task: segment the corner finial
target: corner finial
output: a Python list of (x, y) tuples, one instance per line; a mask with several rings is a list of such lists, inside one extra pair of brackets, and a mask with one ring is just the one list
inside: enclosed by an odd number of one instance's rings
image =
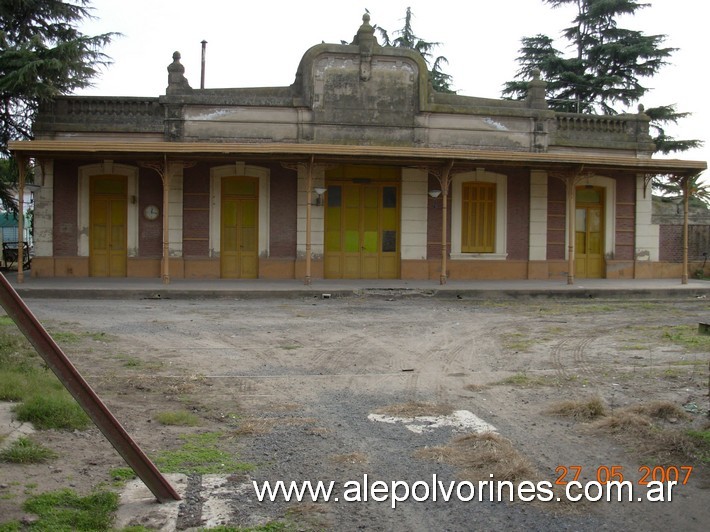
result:
[(528, 107), (532, 109), (538, 109), (543, 110), (548, 108), (546, 100), (546, 92), (547, 82), (540, 80), (541, 72), (540, 68), (534, 68), (531, 70), (532, 80), (528, 82), (528, 90), (527, 99)]
[(172, 54), (173, 62), (167, 67), (168, 73), (168, 86), (166, 89), (166, 94), (172, 94), (192, 90), (187, 80), (184, 75), (185, 70), (184, 66), (180, 63), (181, 54), (177, 50)]

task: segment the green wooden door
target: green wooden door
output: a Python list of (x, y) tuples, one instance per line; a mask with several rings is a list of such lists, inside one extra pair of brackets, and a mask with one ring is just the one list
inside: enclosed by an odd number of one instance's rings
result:
[(90, 190), (89, 265), (89, 276), (104, 277), (125, 277), (127, 269), (127, 211), (126, 178), (121, 176), (94, 176), (91, 180)]
[(330, 278), (361, 279), (397, 278), (399, 274), (399, 259), (398, 242), (399, 230), (398, 187), (394, 185), (375, 183), (344, 183), (338, 184), (332, 183), (327, 188), (325, 222), (325, 277)]
[(575, 244), (575, 276), (581, 278), (602, 278), (604, 273), (604, 231), (603, 222), (604, 218), (603, 201), (603, 188), (594, 188), (581, 187), (577, 189), (575, 229), (576, 233)]
[(223, 178), (222, 187), (221, 232), (221, 277), (226, 278), (257, 278), (258, 274), (258, 183), (256, 179), (246, 178), (231, 178)]

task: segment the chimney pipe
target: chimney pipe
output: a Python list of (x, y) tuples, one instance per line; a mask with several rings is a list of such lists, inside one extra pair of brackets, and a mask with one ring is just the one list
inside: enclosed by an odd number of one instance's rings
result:
[(201, 65), (201, 79), (200, 88), (203, 89), (205, 88), (205, 62), (206, 48), (207, 42), (208, 41), (205, 40), (201, 41), (202, 46)]

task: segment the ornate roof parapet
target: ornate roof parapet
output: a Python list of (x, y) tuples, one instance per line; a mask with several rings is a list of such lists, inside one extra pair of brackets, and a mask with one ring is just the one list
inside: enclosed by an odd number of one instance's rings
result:
[(181, 55), (177, 50), (173, 54), (173, 62), (167, 67), (168, 73), (168, 85), (166, 89), (166, 94), (175, 94), (187, 92), (192, 90), (184, 74), (185, 70), (184, 66), (180, 62)]
[(363, 22), (354, 38), (353, 44), (359, 46), (360, 50), (360, 79), (363, 81), (369, 81), (371, 74), (371, 65), (373, 52), (379, 45), (375, 36), (375, 29), (370, 24), (370, 15), (366, 12), (362, 18)]

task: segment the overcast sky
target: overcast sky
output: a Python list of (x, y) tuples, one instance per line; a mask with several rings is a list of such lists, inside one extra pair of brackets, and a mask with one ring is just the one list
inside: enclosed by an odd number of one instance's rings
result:
[[(539, 0), (386, 0), (357, 2), (330, 0), (271, 1), (207, 0), (91, 0), (96, 19), (83, 24), (82, 31), (90, 35), (107, 32), (122, 33), (104, 50), (114, 61), (84, 94), (112, 96), (156, 96), (164, 94), (167, 83), (167, 67), (174, 51), (180, 51), (187, 78), (194, 89), (200, 87), (201, 40), (207, 40), (205, 88), (291, 85), (302, 55), (312, 46), (324, 42), (351, 41), (361, 22), (366, 8), (371, 13), (371, 23), (392, 32), (402, 27), (406, 7), (410, 5), (414, 14), (413, 28), (418, 37), (442, 43), (434, 52), (450, 60), (444, 71), (453, 76), (453, 88), (463, 95), (498, 98), (505, 82), (513, 79), (518, 66), (516, 60), (522, 37), (542, 33), (556, 39), (576, 14), (572, 6), (553, 9)], [(651, 90), (641, 102), (647, 107), (676, 104), (678, 110), (694, 114), (668, 130), (678, 138), (707, 140), (707, 123), (709, 119), (704, 91), (709, 47), (707, 43), (707, 18), (702, 7), (706, 0), (649, 0), (651, 5), (631, 17), (618, 20), (620, 27), (637, 30), (649, 35), (666, 34), (666, 45), (678, 49), (659, 75), (644, 82)], [(707, 161), (710, 157), (710, 145), (668, 157)], [(555, 47), (563, 49), (566, 41), (558, 40)]]

